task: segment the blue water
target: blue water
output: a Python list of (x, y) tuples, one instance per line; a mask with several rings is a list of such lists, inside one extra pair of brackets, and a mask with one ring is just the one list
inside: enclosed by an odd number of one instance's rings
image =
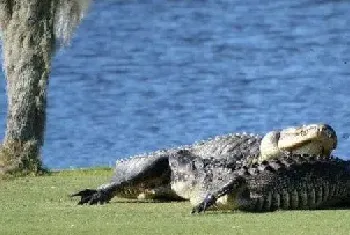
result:
[[(62, 168), (113, 165), (116, 159), (139, 153), (185, 144), (190, 144), (197, 140), (231, 132), (242, 131), (262, 133), (272, 129), (312, 122), (327, 122), (337, 130), (339, 141), (337, 155), (345, 157), (350, 156), (350, 94), (350, 2), (343, 0), (279, 0), (252, 0), (190, 1), (182, 0), (128, 1), (102, 0), (96, 2), (85, 20), (77, 31), (70, 47), (60, 51), (54, 59), (48, 99), (48, 116), (43, 157), (45, 165), (51, 168)], [(0, 138), (4, 137), (6, 109), (5, 81), (0, 78)]]

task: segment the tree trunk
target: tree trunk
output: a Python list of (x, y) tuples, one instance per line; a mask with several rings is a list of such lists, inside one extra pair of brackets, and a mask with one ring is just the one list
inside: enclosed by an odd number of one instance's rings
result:
[(43, 144), (45, 124), (46, 93), (51, 66), (51, 57), (55, 44), (54, 30), (55, 0), (23, 0), (19, 1), (7, 0), (0, 0), (1, 27), (3, 44), (4, 62), (7, 84), (8, 106), (6, 132), (5, 139), (2, 148), (2, 158), (0, 163), (2, 166), (2, 172), (11, 171), (36, 172), (41, 165), (40, 154), (40, 149)]
[(60, 40), (61, 44), (68, 44), (73, 32), (80, 22), (91, 1), (89, 0), (0, 0), (0, 35), (3, 43), (4, 65), (7, 82), (8, 105), (6, 134), (4, 142), (0, 148), (0, 175), (13, 172), (24, 173), (36, 172), (41, 169), (40, 151), (44, 141), (46, 97), (48, 81), (51, 68), (51, 58), (56, 47), (56, 40)]

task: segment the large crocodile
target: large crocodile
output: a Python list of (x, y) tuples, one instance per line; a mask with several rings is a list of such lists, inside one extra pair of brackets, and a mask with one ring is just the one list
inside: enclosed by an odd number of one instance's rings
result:
[[(169, 158), (172, 156), (182, 157), (183, 156), (197, 156), (203, 159), (209, 159), (213, 157), (230, 159), (231, 168), (243, 162), (248, 163), (259, 161), (283, 154), (309, 154), (321, 156), (321, 158), (328, 158), (332, 150), (336, 147), (337, 141), (336, 133), (329, 125), (323, 124), (310, 124), (267, 133), (263, 139), (260, 135), (236, 134), (231, 134), (196, 143), (190, 146), (184, 146), (176, 148), (154, 152), (149, 154), (139, 155), (126, 160), (117, 161), (115, 169), (115, 173), (110, 183), (104, 184), (97, 189), (85, 189), (71, 196), (81, 196), (79, 204), (88, 204), (107, 203), (115, 196), (130, 198), (148, 198), (168, 200), (182, 200), (191, 198), (191, 185), (188, 184), (189, 180), (185, 179), (174, 181), (171, 176), (173, 167), (169, 166)], [(187, 173), (190, 174), (190, 168), (186, 168)]]
[[(260, 212), (265, 211), (272, 211), (280, 209), (288, 210), (297, 209), (318, 209), (330, 207), (335, 207), (339, 205), (349, 205), (350, 193), (350, 161), (347, 161), (335, 158), (326, 160), (313, 158), (280, 156), (280, 158), (267, 160), (260, 163), (256, 163), (248, 167), (241, 167), (234, 170), (225, 176), (228, 181), (218, 189), (208, 194), (193, 208), (192, 213), (204, 211), (216, 203), (221, 196), (229, 195), (226, 209), (238, 209), (248, 211)], [(198, 187), (203, 189), (207, 187), (207, 183), (211, 184), (210, 173), (205, 172), (200, 169), (198, 173), (201, 179), (197, 181)], [(216, 167), (221, 169), (222, 172), (228, 171), (225, 163), (216, 159)], [(186, 160), (189, 164), (194, 161), (200, 162), (204, 159), (195, 159), (187, 158), (187, 160), (182, 159), (182, 165)], [(175, 157), (172, 161), (178, 161)]]

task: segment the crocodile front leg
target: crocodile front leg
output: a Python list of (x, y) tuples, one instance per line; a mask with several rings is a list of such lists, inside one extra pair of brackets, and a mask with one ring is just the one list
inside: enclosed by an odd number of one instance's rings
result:
[(205, 212), (208, 208), (215, 204), (220, 197), (224, 196), (233, 192), (239, 189), (245, 182), (245, 178), (239, 175), (235, 175), (232, 180), (223, 187), (220, 189), (216, 191), (211, 194), (207, 194), (204, 200), (200, 203), (192, 208), (192, 214), (195, 213)]

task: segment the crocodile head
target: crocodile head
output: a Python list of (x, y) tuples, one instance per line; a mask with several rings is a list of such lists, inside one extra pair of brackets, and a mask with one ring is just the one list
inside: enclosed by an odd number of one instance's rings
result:
[(284, 152), (292, 154), (299, 154), (301, 155), (306, 154), (315, 156), (319, 156), (322, 158), (329, 158), (332, 150), (336, 149), (337, 143), (337, 138), (335, 130), (333, 130), (331, 126), (326, 124), (310, 124), (296, 127), (289, 128), (278, 131), (272, 131), (267, 133), (262, 140), (260, 147), (261, 157), (259, 160), (266, 160), (272, 158), (274, 158)]

